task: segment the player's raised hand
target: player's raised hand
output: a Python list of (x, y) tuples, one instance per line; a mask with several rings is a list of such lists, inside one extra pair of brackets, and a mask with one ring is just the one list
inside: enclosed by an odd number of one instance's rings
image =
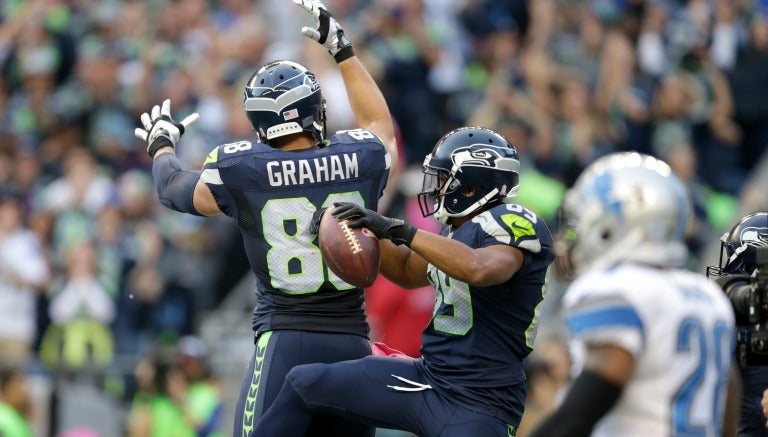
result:
[(316, 41), (328, 49), (328, 50), (338, 63), (355, 55), (354, 54), (351, 43), (345, 35), (343, 30), (338, 22), (329, 12), (323, 3), (318, 0), (291, 0), (296, 4), (303, 8), (312, 15), (316, 22), (316, 28), (308, 27), (302, 27), (302, 34)]
[(170, 99), (165, 99), (161, 106), (155, 105), (149, 113), (146, 112), (142, 114), (140, 120), (143, 127), (136, 128), (134, 132), (136, 137), (147, 142), (147, 152), (152, 159), (159, 148), (169, 146), (173, 148), (188, 127), (198, 120), (199, 114), (193, 113), (184, 118), (181, 122), (177, 122), (171, 117), (170, 108)]

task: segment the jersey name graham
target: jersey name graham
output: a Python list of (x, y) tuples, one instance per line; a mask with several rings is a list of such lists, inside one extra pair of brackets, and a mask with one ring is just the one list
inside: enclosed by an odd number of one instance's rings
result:
[(363, 130), (339, 131), (327, 139), (323, 147), (314, 147), (301, 150), (281, 150), (262, 143), (241, 141), (221, 145), (213, 149), (204, 162), (200, 178), (212, 193), (220, 210), (235, 220), (241, 231), (245, 252), (257, 280), (253, 327), (254, 331), (261, 332), (280, 329), (300, 329), (321, 332), (337, 332), (367, 335), (368, 331), (364, 309), (363, 290), (341, 280), (328, 269), (321, 255), (315, 235), (310, 231), (314, 213), (336, 202), (353, 202), (371, 209), (378, 208), (378, 200), (386, 185), (391, 161), (383, 144), (373, 133)]
[(359, 174), (358, 158), (356, 153), (346, 153), (339, 155), (333, 155), (310, 159), (282, 160), (275, 160), (267, 162), (266, 167), (270, 186), (278, 187), (339, 181), (358, 178)]

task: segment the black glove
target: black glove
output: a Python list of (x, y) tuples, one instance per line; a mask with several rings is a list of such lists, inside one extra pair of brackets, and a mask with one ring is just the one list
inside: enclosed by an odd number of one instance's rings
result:
[(315, 236), (318, 232), (320, 223), (322, 216), (328, 208), (324, 207), (316, 210), (313, 216), (310, 226), (310, 233)]
[(351, 43), (345, 35), (343, 30), (338, 22), (328, 11), (322, 2), (318, 0), (293, 0), (294, 3), (301, 6), (315, 18), (316, 24), (316, 28), (306, 27), (302, 27), (302, 34), (316, 41), (325, 47), (335, 59), (337, 64), (355, 55), (354, 54)]
[(146, 112), (141, 115), (141, 122), (143, 127), (136, 128), (134, 132), (136, 137), (147, 142), (147, 152), (152, 159), (159, 148), (168, 146), (175, 147), (176, 142), (179, 140), (185, 129), (198, 120), (200, 114), (194, 113), (184, 118), (181, 122), (177, 122), (171, 117), (170, 110), (170, 99), (165, 99), (162, 104), (162, 107), (156, 105), (151, 109), (151, 114)]
[(402, 220), (385, 217), (369, 209), (365, 209), (356, 204), (343, 202), (344, 203), (334, 203), (335, 209), (331, 213), (341, 220), (349, 220), (348, 226), (352, 228), (359, 228), (364, 227), (368, 229), (381, 239), (389, 239), (394, 243), (398, 245), (404, 244), (409, 247), (418, 229), (407, 224)]

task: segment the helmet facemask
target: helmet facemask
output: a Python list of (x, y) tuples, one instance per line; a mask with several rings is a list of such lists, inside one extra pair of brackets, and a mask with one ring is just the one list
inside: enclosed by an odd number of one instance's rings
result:
[[(445, 206), (446, 196), (452, 195), (460, 186), (459, 182), (446, 170), (425, 165), (423, 172), (424, 174), (421, 193), (418, 194), (418, 199), (422, 214), (426, 217), (434, 215), (436, 219), (442, 223), (446, 222), (448, 217), (445, 213)], [(429, 161), (429, 155), (425, 161)]]

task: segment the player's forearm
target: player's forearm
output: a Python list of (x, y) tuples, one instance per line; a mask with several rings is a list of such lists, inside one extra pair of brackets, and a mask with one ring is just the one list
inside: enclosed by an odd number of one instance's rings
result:
[(621, 395), (623, 388), (618, 386), (589, 370), (585, 370), (573, 382), (566, 397), (557, 409), (537, 426), (529, 435), (529, 437), (555, 437), (586, 436), (590, 435), (595, 425), (615, 404)]
[(152, 172), (154, 187), (160, 201), (165, 206), (176, 211), (199, 215), (193, 204), (195, 187), (199, 179), (200, 172), (184, 170), (181, 163), (171, 148), (169, 147), (158, 150), (153, 160)]
[(387, 104), (378, 86), (358, 58), (354, 56), (338, 64), (345, 86), (351, 108), (355, 116), (356, 121), (361, 128), (371, 131), (379, 137), (387, 148), (393, 160), (393, 167), (395, 167), (397, 152), (394, 140), (395, 136), (392, 118)]
[(502, 272), (492, 264), (496, 261), (488, 257), (482, 256), (474, 249), (461, 242), (425, 231), (418, 231), (410, 244), (411, 249), (437, 268), (452, 278), (459, 281), (477, 286), (488, 286), (501, 283), (508, 279), (517, 269), (506, 269)]
[(380, 240), (379, 246), (381, 250), (380, 272), (389, 280), (403, 288), (409, 289), (422, 287), (430, 284), (426, 275), (427, 262), (417, 254), (405, 246), (398, 246), (388, 240)]
[(156, 151), (153, 159), (156, 159), (161, 155), (168, 153), (174, 154), (175, 156), (175, 149), (170, 146), (166, 146), (168, 147), (163, 147), (159, 149)]
[(387, 104), (378, 86), (357, 57), (352, 57), (338, 64), (348, 96), (351, 108), (360, 127), (374, 131), (370, 128), (373, 124), (378, 130), (373, 132), (379, 135), (384, 134), (389, 137), (394, 135), (391, 118)]

